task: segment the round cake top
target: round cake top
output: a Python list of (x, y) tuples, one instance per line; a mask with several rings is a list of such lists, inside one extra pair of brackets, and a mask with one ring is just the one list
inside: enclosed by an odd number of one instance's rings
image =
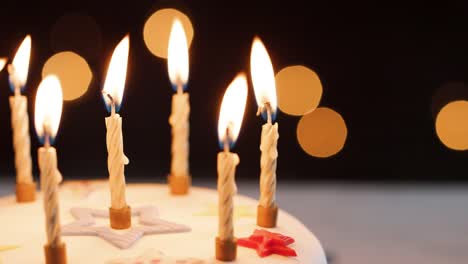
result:
[[(216, 191), (208, 189), (192, 187), (189, 194), (184, 196), (171, 196), (166, 185), (146, 184), (127, 185), (127, 198), (133, 214), (131, 228), (126, 230), (113, 230), (109, 228), (108, 210), (110, 198), (107, 181), (79, 181), (62, 184), (60, 191), (60, 214), (62, 226), (62, 239), (66, 246), (68, 263), (223, 263), (215, 260), (215, 240), (218, 230), (217, 203), (218, 196)], [(229, 263), (256, 264), (288, 264), (293, 263), (326, 264), (325, 254), (318, 240), (306, 227), (295, 218), (282, 210), (279, 211), (278, 227), (269, 229), (260, 228), (256, 224), (256, 211), (258, 202), (248, 197), (237, 195), (234, 200), (234, 224), (235, 234), (241, 245), (237, 249), (237, 260)], [(0, 260), (9, 263), (44, 263), (43, 247), (46, 242), (42, 195), (34, 203), (17, 204), (13, 196), (0, 198), (0, 217), (2, 224), (0, 228)], [(262, 244), (253, 249), (247, 247), (255, 234), (259, 234), (271, 239), (281, 238), (279, 246), (269, 246), (268, 256), (260, 258)], [(290, 257), (278, 255), (287, 252), (286, 249), (293, 250), (298, 256)]]

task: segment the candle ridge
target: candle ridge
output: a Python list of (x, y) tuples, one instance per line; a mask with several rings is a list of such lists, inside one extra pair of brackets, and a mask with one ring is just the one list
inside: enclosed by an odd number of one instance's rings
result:
[(27, 110), (27, 100), (26, 96), (16, 95), (10, 97), (11, 118), (11, 122), (13, 133), (13, 144), (15, 155), (15, 163), (17, 182), (20, 183), (33, 183), (32, 168), (32, 163), (30, 151), (29, 117)]
[(61, 241), (60, 236), (60, 225), (58, 199), (58, 185), (62, 180), (62, 176), (57, 167), (57, 157), (55, 148), (51, 147), (41, 147), (38, 152), (39, 160), (39, 166), (41, 173), (41, 188), (43, 192), (43, 198), (46, 220), (46, 228), (47, 240), (50, 245), (54, 247), (60, 244)]

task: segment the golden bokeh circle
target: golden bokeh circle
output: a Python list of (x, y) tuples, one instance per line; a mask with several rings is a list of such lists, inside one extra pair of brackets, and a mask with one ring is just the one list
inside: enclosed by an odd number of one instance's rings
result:
[(193, 38), (194, 32), (192, 24), (189, 18), (183, 13), (175, 9), (171, 8), (165, 8), (157, 11), (149, 17), (144, 26), (143, 35), (144, 41), (147, 47), (152, 54), (161, 58), (167, 58), (169, 37), (174, 19), (178, 18), (181, 22), (183, 26), (186, 35), (188, 47), (190, 47)]
[(443, 107), (437, 115), (435, 124), (436, 130), (437, 135), (442, 143), (449, 148), (455, 150), (468, 150), (468, 101), (462, 100), (458, 100), (449, 103)]
[(301, 65), (297, 65), (293, 66), (290, 66), (283, 69), (276, 75), (276, 81), (278, 101), (278, 106), (282, 112), (290, 115), (301, 116), (310, 112), (317, 108), (320, 102), (322, 95), (322, 85), (318, 75), (310, 69)]
[(325, 158), (337, 154), (344, 146), (347, 136), (347, 126), (342, 116), (332, 109), (324, 107), (320, 107), (303, 116), (300, 120), (297, 127), (297, 139), (302, 149), (308, 154), (315, 157)]
[(92, 72), (86, 60), (74, 52), (66, 51), (65, 52), (61, 52), (54, 55), (47, 60), (43, 68), (42, 73), (43, 78), (50, 74), (55, 74), (60, 80), (63, 91), (63, 99), (68, 101), (70, 100), (74, 100), (82, 96), (89, 88), (92, 78)]

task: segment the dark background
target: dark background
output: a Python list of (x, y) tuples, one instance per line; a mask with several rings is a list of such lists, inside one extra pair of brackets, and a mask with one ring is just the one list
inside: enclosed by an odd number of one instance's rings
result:
[[(406, 181), (451, 181), (468, 179), (468, 153), (451, 151), (441, 144), (434, 131), (434, 113), (444, 104), (435, 95), (447, 82), (466, 82), (468, 70), (468, 11), (465, 3), (440, 3), (432, 6), (424, 3), (386, 5), (381, 2), (373, 4), (325, 4), (320, 1), (137, 1), (10, 1), (3, 3), (0, 18), (0, 55), (12, 58), (19, 44), (26, 34), (31, 33), (33, 41), (31, 65), (27, 91), (31, 121), (33, 114), (33, 102), (44, 62), (57, 51), (71, 48), (53, 46), (54, 25), (64, 14), (82, 14), (92, 16), (99, 27), (96, 40), (84, 39), (74, 44), (81, 47), (78, 51), (89, 63), (94, 74), (90, 90), (79, 100), (65, 103), (59, 135), (56, 142), (60, 168), (66, 178), (79, 177), (105, 178), (107, 174), (104, 118), (107, 114), (100, 97), (104, 74), (112, 49), (128, 31), (131, 37), (131, 47), (125, 95), (121, 113), (123, 117), (125, 151), (131, 162), (126, 168), (127, 179), (145, 177), (149, 180), (163, 181), (170, 165), (170, 129), (168, 121), (172, 91), (168, 79), (165, 60), (153, 56), (144, 45), (142, 34), (144, 22), (159, 7), (176, 7), (191, 17), (195, 32), (190, 54), (191, 135), (191, 168), (194, 178), (216, 179), (216, 154), (218, 150), (216, 130), (219, 105), (225, 88), (240, 70), (248, 72), (249, 54), (253, 37), (259, 34), (268, 48), (276, 70), (295, 64), (303, 64), (315, 70), (321, 78), (324, 88), (321, 106), (329, 106), (343, 115), (348, 127), (348, 138), (344, 149), (336, 156), (324, 159), (310, 157), (299, 148), (295, 134), (298, 118), (279, 114), (280, 131), (278, 180)], [(235, 151), (241, 156), (238, 178), (257, 180), (259, 175), (259, 140), (262, 121), (255, 116), (256, 106), (251, 89), (243, 125)], [(0, 151), (0, 176), (13, 177), (14, 171), (8, 98), (7, 74), (5, 70), (0, 73)], [(32, 149), (34, 162), (38, 145), (31, 122)], [(463, 91), (457, 98), (466, 98)]]

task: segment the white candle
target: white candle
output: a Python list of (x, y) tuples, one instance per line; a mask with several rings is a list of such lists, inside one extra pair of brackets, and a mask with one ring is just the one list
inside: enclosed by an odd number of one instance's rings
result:
[(265, 208), (276, 208), (276, 173), (278, 153), (277, 148), (277, 144), (279, 136), (277, 123), (273, 125), (272, 122), (277, 109), (276, 87), (273, 67), (268, 53), (264, 45), (259, 38), (255, 38), (252, 46), (250, 62), (251, 68), (251, 73), (258, 109), (257, 115), (262, 115), (267, 118), (267, 123), (263, 125), (262, 129), (260, 149), (261, 153), (260, 166), (261, 170), (260, 177), (260, 205)]
[(189, 175), (189, 166), (188, 162), (189, 154), (189, 145), (188, 141), (189, 137), (189, 116), (190, 110), (189, 97), (188, 93), (175, 93), (172, 98), (172, 112), (169, 121), (172, 128), (172, 144), (171, 151), (172, 155), (171, 170), (171, 175), (178, 176), (185, 176)]
[(103, 97), (107, 106), (111, 113), (105, 120), (107, 131), (106, 138), (106, 142), (108, 154), (108, 159), (107, 163), (108, 167), (111, 198), (111, 209), (122, 209), (127, 207), (126, 198), (126, 185), (124, 171), (124, 166), (128, 164), (130, 160), (124, 155), (122, 128), (122, 119), (117, 112), (122, 102), (123, 95), (125, 84), (129, 50), (129, 37), (126, 35), (116, 47), (114, 51), (109, 65), (106, 79), (104, 84), (103, 93)]
[(261, 164), (260, 187), (260, 205), (267, 208), (275, 206), (276, 194), (276, 172), (278, 152), (277, 149), (277, 143), (279, 136), (277, 123), (273, 125), (271, 123), (267, 123), (262, 126), (261, 142), (260, 146), (261, 154), (261, 158), (260, 162)]
[[(125, 191), (126, 187), (124, 171), (124, 166), (128, 164), (129, 162), (128, 158), (124, 155), (123, 148), (122, 123), (122, 118), (113, 110), (111, 116), (105, 119), (107, 130), (106, 139), (108, 154), (108, 163), (109, 179), (111, 195), (111, 207), (115, 209), (121, 209), (127, 206), (126, 201), (126, 196)], [(115, 109), (114, 105), (113, 109)]]
[(11, 113), (11, 122), (13, 134), (13, 145), (15, 154), (16, 182), (29, 184), (33, 182), (31, 154), (29, 126), (29, 118), (27, 108), (27, 100), (26, 96), (21, 95), (21, 90), (26, 84), (28, 72), (31, 47), (31, 39), (29, 35), (25, 37), (25, 38), (18, 49), (12, 63), (8, 68), (10, 85), (14, 95), (9, 98)]
[(169, 39), (168, 50), (168, 71), (171, 82), (176, 91), (172, 98), (172, 111), (169, 120), (172, 130), (172, 143), (171, 152), (172, 156), (171, 165), (171, 175), (177, 177), (189, 177), (189, 118), (190, 110), (189, 97), (188, 93), (184, 93), (184, 89), (188, 81), (189, 71), (189, 64), (188, 45), (185, 32), (181, 22), (176, 18), (173, 23)]
[(230, 152), (230, 146), (234, 145), (239, 133), (244, 113), (247, 96), (247, 81), (244, 74), (239, 74), (229, 86), (226, 90), (221, 106), (218, 124), (218, 132), (219, 142), (223, 144), (224, 152), (219, 153), (217, 159), (218, 185), (218, 212), (219, 210), (218, 236), (220, 240), (228, 240), (233, 241), (234, 236), (233, 221), (233, 198), (237, 191), (235, 180), (235, 175), (236, 167), (240, 161), (238, 155)]
[(16, 180), (17, 183), (33, 183), (32, 168), (32, 164), (30, 152), (31, 150), (29, 128), (29, 118), (27, 110), (27, 97), (17, 94), (9, 98), (11, 111), (11, 122), (13, 133), (13, 144), (15, 156)]
[(62, 181), (62, 177), (57, 168), (57, 157), (55, 148), (50, 146), (58, 130), (61, 116), (63, 100), (62, 91), (60, 83), (56, 76), (51, 75), (47, 77), (40, 83), (36, 97), (35, 112), (35, 128), (40, 141), (44, 142), (44, 147), (39, 148), (38, 153), (38, 161), (40, 172), (40, 179), (44, 205), (46, 230), (48, 245), (54, 247), (60, 245), (60, 225), (58, 195), (58, 184)]
[(225, 151), (218, 154), (217, 162), (218, 182), (218, 210), (219, 214), (218, 235), (221, 240), (231, 240), (234, 238), (233, 217), (233, 196), (236, 194), (237, 190), (235, 182), (235, 176), (236, 166), (239, 164), (240, 160), (237, 154), (229, 152), (227, 148)]
[(39, 148), (38, 153), (38, 160), (40, 172), (41, 189), (43, 193), (43, 201), (45, 213), (46, 231), (48, 244), (52, 246), (56, 246), (60, 244), (60, 223), (58, 197), (58, 184), (62, 181), (62, 177), (57, 168), (57, 160), (56, 149), (49, 146)]

